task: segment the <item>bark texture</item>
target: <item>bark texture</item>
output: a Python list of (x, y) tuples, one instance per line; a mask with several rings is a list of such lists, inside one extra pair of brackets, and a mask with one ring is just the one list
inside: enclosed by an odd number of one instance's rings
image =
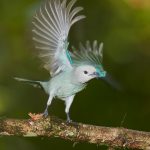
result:
[(138, 131), (122, 128), (116, 128), (88, 125), (80, 123), (69, 123), (69, 124), (62, 120), (55, 117), (47, 117), (49, 118), (31, 119), (26, 120), (12, 119), (1, 119), (0, 122), (0, 136), (10, 136), (31, 137), (38, 137), (36, 136), (45, 137), (57, 137), (61, 138), (65, 140), (69, 140), (75, 142), (86, 142), (101, 145), (106, 145), (111, 148), (109, 149), (118, 148), (122, 148), (139, 149), (150, 150), (150, 132), (146, 132)]

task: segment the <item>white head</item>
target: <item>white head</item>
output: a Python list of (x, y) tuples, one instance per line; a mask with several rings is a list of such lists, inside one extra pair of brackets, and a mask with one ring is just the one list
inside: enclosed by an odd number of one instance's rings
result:
[(85, 83), (89, 81), (94, 78), (98, 78), (105, 77), (106, 73), (102, 68), (100, 69), (101, 68), (97, 68), (91, 65), (84, 65), (76, 67), (74, 71), (75, 79), (76, 81), (81, 83)]

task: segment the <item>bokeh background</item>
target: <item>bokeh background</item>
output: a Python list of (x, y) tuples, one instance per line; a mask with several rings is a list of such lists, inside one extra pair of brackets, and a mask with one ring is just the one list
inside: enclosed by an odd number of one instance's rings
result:
[[(114, 89), (100, 80), (93, 80), (84, 91), (78, 94), (71, 108), (71, 113), (72, 119), (78, 122), (104, 126), (118, 126), (140, 130), (150, 131), (150, 0), (94, 0), (90, 1), (84, 0), (78, 0), (77, 5), (81, 5), (85, 8), (84, 13), (87, 17), (85, 20), (78, 23), (72, 28), (70, 36), (70, 43), (77, 47), (79, 42), (85, 42), (87, 39), (92, 41), (96, 39), (100, 42), (104, 42), (104, 64), (105, 68), (121, 86), (121, 90)], [(0, 117), (21, 118), (29, 118), (27, 113), (32, 112), (38, 113), (43, 111), (48, 97), (43, 91), (34, 88), (29, 85), (24, 84), (14, 81), (13, 78), (15, 76), (38, 80), (46, 80), (50, 78), (48, 72), (40, 67), (41, 62), (36, 56), (36, 52), (34, 49), (32, 40), (31, 27), (32, 17), (36, 9), (40, 6), (41, 2), (40, 0), (0, 0)], [(106, 147), (98, 147), (95, 145), (84, 143), (80, 143), (74, 146), (74, 143), (59, 139), (39, 138), (34, 138), (0, 137), (0, 150), (20, 150), (63, 149), (70, 149), (80, 150), (85, 149), (89, 150), (100, 149), (106, 149)], [(58, 100), (54, 100), (49, 110), (50, 113), (59, 117), (65, 119), (64, 106), (63, 102)]]

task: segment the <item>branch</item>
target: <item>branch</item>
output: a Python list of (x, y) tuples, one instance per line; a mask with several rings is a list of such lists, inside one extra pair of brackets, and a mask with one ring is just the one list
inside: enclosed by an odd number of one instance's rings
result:
[(114, 128), (97, 126), (89, 125), (78, 123), (72, 123), (68, 124), (64, 121), (55, 117), (49, 117), (45, 119), (41, 118), (37, 120), (30, 119), (26, 120), (12, 119), (1, 119), (0, 122), (0, 135), (3, 136), (10, 136), (31, 137), (57, 137), (75, 142), (85, 142), (92, 143), (100, 145), (106, 145), (113, 149), (114, 148), (122, 148), (139, 149), (150, 150), (150, 132), (146, 132), (138, 131), (122, 128)]

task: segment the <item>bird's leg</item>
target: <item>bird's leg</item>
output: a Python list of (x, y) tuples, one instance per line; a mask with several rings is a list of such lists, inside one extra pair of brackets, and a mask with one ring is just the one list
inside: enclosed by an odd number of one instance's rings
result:
[(51, 96), (49, 96), (49, 98), (47, 102), (47, 105), (43, 113), (43, 116), (46, 117), (48, 116), (48, 109), (52, 101), (53, 97)]
[(43, 116), (46, 117), (48, 116), (48, 107), (50, 106), (47, 105), (43, 113)]
[(69, 111), (67, 114), (66, 112), (67, 118), (67, 123), (71, 123), (72, 121), (70, 118)]
[(70, 119), (69, 110), (74, 98), (74, 94), (73, 96), (67, 97), (65, 100), (66, 107), (65, 110), (67, 117), (67, 122), (69, 123), (73, 121)]

